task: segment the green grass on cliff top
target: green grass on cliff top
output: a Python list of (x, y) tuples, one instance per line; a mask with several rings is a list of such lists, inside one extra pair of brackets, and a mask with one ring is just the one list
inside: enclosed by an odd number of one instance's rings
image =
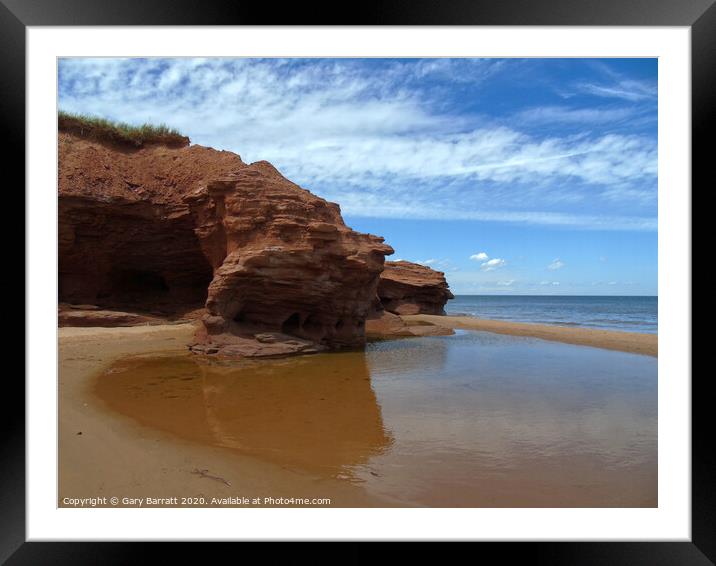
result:
[(95, 140), (140, 147), (146, 144), (160, 144), (174, 146), (184, 146), (189, 144), (189, 138), (184, 136), (178, 131), (163, 124), (158, 125), (146, 124), (137, 126), (121, 122), (116, 122), (100, 117), (81, 114), (74, 114), (62, 111), (58, 112), (58, 127), (60, 131), (67, 131), (79, 136)]

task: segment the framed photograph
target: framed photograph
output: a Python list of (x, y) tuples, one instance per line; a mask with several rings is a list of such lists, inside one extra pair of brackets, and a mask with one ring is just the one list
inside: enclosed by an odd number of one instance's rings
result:
[(363, 8), (351, 22), (324, 11), (325, 23), (287, 12), (279, 21), (268, 7), (192, 3), (30, 2), (0, 0), (3, 122), (11, 137), (7, 164), (24, 164), (26, 236), (26, 381), (4, 433), (0, 559), (11, 564), (124, 562), (146, 556), (141, 541), (485, 541), (503, 557), (561, 564), (710, 564), (714, 559), (713, 443), (706, 438), (704, 376), (691, 375), (692, 181), (705, 176), (707, 119), (714, 112), (716, 9), (710, 0), (635, 2), (384, 3)]

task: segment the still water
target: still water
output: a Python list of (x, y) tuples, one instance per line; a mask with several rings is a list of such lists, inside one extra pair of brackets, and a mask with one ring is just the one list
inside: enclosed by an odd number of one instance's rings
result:
[(98, 378), (95, 392), (113, 409), (147, 425), (199, 443), (219, 446), (308, 473), (351, 481), (398, 504), (439, 507), (646, 507), (657, 506), (657, 360), (652, 357), (480, 332), (460, 331), (454, 336), (417, 338), (372, 343), (365, 352), (336, 353), (277, 360), (208, 363), (187, 355), (124, 358)]

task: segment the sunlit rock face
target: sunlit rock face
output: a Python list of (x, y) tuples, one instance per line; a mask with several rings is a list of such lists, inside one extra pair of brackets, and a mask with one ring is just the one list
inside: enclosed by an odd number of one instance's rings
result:
[(385, 256), (393, 251), (380, 237), (354, 232), (343, 223), (338, 205), (323, 200), (286, 179), (266, 161), (247, 165), (236, 154), (198, 146), (171, 147), (152, 145), (136, 149), (91, 141), (67, 132), (59, 132), (59, 254), (60, 302), (151, 312), (165, 312), (196, 309), (197, 304), (205, 304), (206, 312), (191, 348), (194, 352), (232, 356), (267, 356), (359, 347), (365, 343), (365, 322), (374, 299)]
[(445, 315), (444, 307), (448, 300), (454, 298), (443, 273), (425, 266), (405, 261), (392, 262), (388, 261), (380, 277), (378, 288), (378, 297), (384, 310), (397, 315), (431, 314), (436, 315)]
[(225, 248), (225, 256), (214, 272), (214, 277), (208, 288), (207, 314), (204, 318), (205, 329), (198, 337), (196, 348), (230, 354), (252, 348), (252, 355), (271, 355), (363, 346), (365, 342), (365, 324), (384, 263), (384, 256), (393, 252), (380, 237), (358, 233), (345, 226), (337, 205), (318, 198), (282, 177), (269, 163), (260, 162), (248, 166), (233, 176), (208, 183), (205, 189), (190, 198), (202, 217), (197, 226), (203, 238)]

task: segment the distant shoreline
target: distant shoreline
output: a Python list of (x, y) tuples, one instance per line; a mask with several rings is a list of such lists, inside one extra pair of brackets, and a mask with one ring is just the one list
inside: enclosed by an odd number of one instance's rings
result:
[(401, 317), (407, 322), (425, 322), (439, 326), (455, 329), (462, 329), (483, 331), (516, 336), (527, 336), (546, 340), (607, 349), (658, 357), (658, 334), (628, 332), (624, 331), (594, 329), (574, 326), (574, 327), (485, 319), (472, 316), (432, 315), (412, 315)]

